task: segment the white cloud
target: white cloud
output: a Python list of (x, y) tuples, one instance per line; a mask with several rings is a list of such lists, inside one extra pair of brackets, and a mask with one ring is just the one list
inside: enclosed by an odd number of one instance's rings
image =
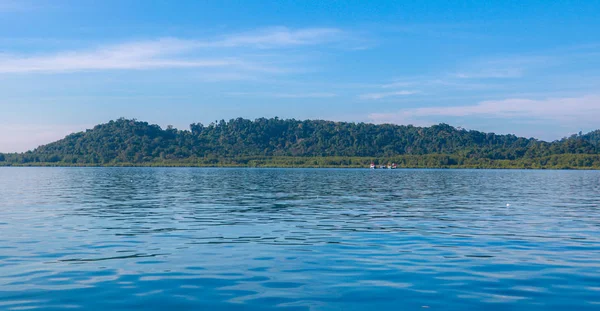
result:
[(311, 28), (292, 30), (285, 27), (276, 27), (253, 32), (244, 33), (227, 36), (221, 39), (200, 43), (201, 46), (212, 47), (242, 47), (271, 48), (291, 46), (308, 45), (312, 45), (335, 41), (340, 38), (340, 36), (344, 34), (341, 30), (333, 28)]
[(336, 97), (337, 95), (338, 94), (330, 93), (279, 93), (277, 94), (273, 94), (273, 97), (284, 98), (327, 98)]
[(542, 55), (532, 56), (508, 56), (501, 58), (495, 58), (471, 61), (471, 63), (463, 64), (461, 69), (457, 70), (452, 76), (461, 79), (502, 79), (521, 78), (529, 72), (552, 66), (558, 61), (554, 57)]
[(393, 82), (381, 85), (379, 87), (386, 89), (416, 88), (428, 93), (434, 93), (441, 90), (454, 90), (465, 91), (480, 90), (494, 88), (499, 85), (490, 84), (488, 80), (486, 83), (465, 79), (467, 77), (460, 78), (456, 75), (434, 75), (432, 76), (424, 76), (406, 77), (401, 79), (397, 79)]
[(395, 82), (386, 84), (379, 86), (382, 88), (398, 88), (409, 87), (413, 86), (418, 83), (417, 82), (413, 80), (409, 81), (405, 81)]
[(455, 78), (466, 79), (493, 79), (514, 78), (518, 78), (523, 76), (524, 72), (524, 68), (512, 68), (494, 68), (471, 72), (459, 72), (454, 74)]
[(464, 106), (436, 107), (409, 108), (390, 113), (373, 113), (368, 116), (370, 120), (380, 123), (404, 123), (408, 120), (426, 120), (437, 117), (482, 117), (503, 118), (507, 119), (516, 118), (540, 119), (555, 122), (564, 125), (568, 124), (573, 125), (580, 124), (588, 126), (596, 124), (600, 117), (600, 95), (590, 95), (581, 97), (561, 98), (552, 98), (539, 100), (525, 99), (509, 99), (493, 101), (483, 101), (476, 105)]
[(383, 26), (379, 25), (377, 29), (382, 29), (385, 31), (398, 32), (413, 35), (441, 38), (448, 38), (456, 40), (468, 40), (470, 41), (489, 38), (489, 35), (483, 34), (479, 31), (477, 25), (461, 23), (462, 24), (452, 23), (430, 23), (428, 24), (408, 24), (389, 26)]
[(256, 76), (249, 74), (237, 72), (218, 72), (214, 73), (209, 73), (203, 74), (196, 76), (196, 79), (201, 82), (210, 83), (224, 82), (231, 81), (257, 81), (259, 80)]
[[(222, 53), (220, 49), (227, 48), (279, 48), (306, 45), (315, 45), (335, 40), (342, 32), (336, 29), (328, 28), (311, 28), (292, 30), (285, 28), (273, 28), (255, 32), (226, 36), (213, 40), (186, 40), (174, 38), (164, 38), (148, 41), (137, 41), (114, 45), (104, 46), (93, 49), (64, 51), (51, 54), (37, 54), (33, 55), (13, 54), (0, 54), (0, 73), (32, 73), (40, 72), (47, 73), (110, 70), (130, 70), (172, 68), (197, 68), (224, 67), (233, 68), (243, 71), (256, 71), (278, 73), (286, 70), (265, 63), (271, 63), (267, 57), (251, 62), (243, 59), (246, 54), (246, 50), (239, 50)], [(232, 57), (221, 56), (217, 57), (197, 56), (206, 54), (215, 55), (236, 55)]]
[(87, 51), (73, 51), (61, 52), (51, 55), (29, 56), (0, 55), (0, 73), (52, 72), (68, 72), (102, 70), (131, 69), (172, 68), (183, 67), (219, 67), (232, 66), (240, 64), (239, 60), (223, 58), (219, 59), (186, 59), (175, 56), (188, 50), (194, 46), (193, 42), (174, 39), (162, 39), (154, 41), (135, 42), (105, 47)]
[(363, 94), (359, 96), (361, 99), (374, 100), (391, 97), (402, 96), (417, 94), (419, 92), (415, 91), (402, 90), (400, 91), (389, 92), (377, 93), (373, 93)]
[(257, 96), (262, 97), (285, 98), (330, 98), (338, 96), (338, 95), (334, 93), (320, 92), (295, 93), (281, 93), (259, 92), (231, 92), (227, 95), (236, 96)]

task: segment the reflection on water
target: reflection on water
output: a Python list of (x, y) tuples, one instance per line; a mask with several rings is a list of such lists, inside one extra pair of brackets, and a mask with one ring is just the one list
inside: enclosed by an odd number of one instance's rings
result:
[(422, 309), (464, 310), (469, 308), (545, 310), (570, 308), (600, 310), (600, 171), (396, 170), (130, 168), (0, 168), (0, 310), (13, 310), (33, 308), (58, 309), (78, 307), (101, 310), (135, 309), (160, 310), (181, 308), (241, 310), (289, 309), (294, 310), (361, 310), (374, 307), (381, 310)]

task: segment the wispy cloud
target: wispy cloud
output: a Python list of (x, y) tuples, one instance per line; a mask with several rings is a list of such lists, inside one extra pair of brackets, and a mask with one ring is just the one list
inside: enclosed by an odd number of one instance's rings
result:
[(432, 23), (428, 24), (411, 24), (387, 26), (377, 25), (377, 28), (387, 32), (398, 33), (402, 33), (408, 35), (433, 37), (438, 38), (445, 38), (457, 40), (475, 40), (486, 39), (490, 37), (489, 35), (482, 34), (479, 29), (480, 25), (473, 24), (439, 23)]
[(515, 55), (513, 56), (507, 56), (500, 58), (495, 58), (472, 61), (461, 65), (461, 68), (454, 73), (450, 75), (460, 79), (501, 79), (520, 78), (532, 71), (551, 66), (558, 61), (553, 57), (546, 55), (523, 56)]
[(339, 40), (346, 33), (341, 30), (333, 28), (310, 28), (293, 30), (285, 27), (276, 27), (262, 30), (225, 36), (219, 39), (199, 43), (200, 46), (211, 47), (244, 47), (267, 48), (277, 48), (295, 46), (320, 44)]
[(277, 94), (273, 94), (273, 97), (284, 98), (329, 98), (338, 96), (337, 94), (333, 93), (281, 93)]
[[(279, 27), (252, 32), (225, 36), (215, 39), (192, 40), (186, 39), (168, 38), (146, 41), (137, 41), (99, 47), (91, 49), (65, 51), (48, 54), (0, 54), (0, 73), (18, 73), (43, 72), (47, 73), (110, 70), (132, 70), (166, 68), (191, 68), (224, 67), (235, 68), (246, 71), (259, 71), (275, 73), (285, 71), (273, 65), (266, 59), (262, 62), (245, 60), (246, 51), (240, 48), (272, 49), (308, 45), (315, 45), (333, 41), (344, 32), (340, 30), (331, 28), (310, 28), (293, 30)], [(224, 55), (217, 57), (209, 57), (205, 55)], [(222, 49), (227, 49), (226, 53), (221, 53)], [(237, 48), (234, 52), (230, 48)]]
[(377, 93), (369, 93), (360, 95), (359, 98), (369, 100), (377, 100), (390, 97), (404, 96), (411, 95), (419, 93), (418, 91), (402, 90), (398, 91), (389, 92)]
[(246, 73), (234, 72), (216, 72), (214, 73), (207, 73), (199, 75), (195, 77), (198, 81), (203, 82), (209, 83), (213, 82), (215, 83), (219, 82), (234, 81), (256, 81), (261, 80), (257, 76), (250, 74)]
[(524, 72), (524, 68), (512, 68), (502, 68), (481, 70), (477, 71), (463, 72), (458, 72), (453, 75), (456, 77), (462, 79), (493, 79), (514, 78), (518, 78), (523, 76)]
[(406, 81), (394, 82), (381, 85), (378, 85), (379, 87), (388, 89), (391, 88), (401, 88), (414, 86), (417, 83), (413, 80), (411, 81)]
[(487, 82), (484, 83), (476, 81), (471, 81), (464, 79), (460, 79), (454, 76), (442, 75), (436, 75), (432, 76), (421, 76), (398, 79), (393, 82), (381, 85), (379, 87), (387, 89), (417, 88), (428, 91), (434, 89), (438, 90), (443, 89), (468, 90), (478, 90), (491, 88), (495, 86)]
[(509, 119), (521, 118), (540, 119), (565, 124), (587, 124), (596, 123), (600, 116), (600, 95), (590, 95), (581, 97), (559, 98), (551, 98), (538, 100), (517, 98), (492, 101), (484, 101), (474, 105), (461, 106), (408, 108), (389, 113), (371, 113), (368, 118), (374, 122), (383, 123), (403, 123), (409, 120), (430, 120), (439, 117), (485, 117)]
[(242, 62), (238, 60), (229, 58), (213, 59), (187, 59), (176, 56), (193, 47), (193, 43), (185, 40), (169, 39), (161, 39), (155, 41), (135, 42), (98, 48), (94, 50), (61, 52), (51, 55), (22, 56), (8, 55), (0, 55), (0, 73), (52, 72), (69, 72), (99, 70), (132, 69), (173, 68), (190, 67), (220, 67), (238, 65)]
[[(593, 65), (587, 72), (571, 69), (595, 63), (598, 58), (591, 56), (597, 49), (597, 45), (591, 44), (567, 49), (544, 51), (533, 53), (485, 57), (461, 61), (453, 68), (446, 68), (430, 75), (424, 75), (394, 78), (388, 83), (379, 85), (379, 88), (389, 91), (411, 89), (420, 91), (429, 98), (438, 98), (454, 92), (478, 94), (482, 97), (488, 97), (493, 94), (498, 95), (502, 94), (507, 97), (516, 97), (521, 93), (529, 93), (534, 90), (539, 93), (543, 90), (549, 96), (559, 90), (565, 90), (577, 87), (582, 90), (579, 94), (594, 93), (591, 86), (597, 84)], [(570, 96), (563, 92), (563, 96)]]
[(339, 95), (335, 93), (323, 92), (317, 92), (295, 93), (288, 93), (266, 92), (231, 92), (226, 95), (235, 96), (255, 96), (259, 97), (286, 98), (292, 99), (295, 98), (329, 98), (336, 97)]

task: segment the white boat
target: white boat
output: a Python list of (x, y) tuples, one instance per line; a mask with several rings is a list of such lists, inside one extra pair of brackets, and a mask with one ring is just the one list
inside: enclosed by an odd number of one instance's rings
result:
[(370, 169), (375, 169), (376, 167), (374, 163), (371, 163), (370, 165)]

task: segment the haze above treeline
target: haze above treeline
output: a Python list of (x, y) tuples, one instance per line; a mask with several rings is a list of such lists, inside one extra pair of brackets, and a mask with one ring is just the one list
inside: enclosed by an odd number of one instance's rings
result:
[(372, 162), (379, 164), (396, 163), (401, 167), (530, 168), (600, 168), (600, 130), (577, 134), (551, 142), (511, 135), (502, 135), (458, 128), (445, 124), (424, 127), (384, 124), (353, 123), (318, 120), (301, 121), (292, 119), (264, 118), (249, 120), (240, 118), (203, 125), (199, 123), (190, 124), (190, 130), (179, 130), (169, 126), (164, 129), (157, 125), (131, 119), (121, 118), (95, 127), (84, 132), (71, 134), (62, 139), (23, 153), (0, 154), (0, 165), (29, 166), (186, 166), (313, 167), (366, 167)]

